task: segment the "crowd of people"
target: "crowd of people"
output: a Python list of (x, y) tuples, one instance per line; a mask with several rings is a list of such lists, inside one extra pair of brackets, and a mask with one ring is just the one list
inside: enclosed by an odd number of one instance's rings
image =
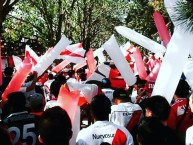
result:
[[(136, 74), (137, 81), (132, 87), (127, 85), (114, 64), (106, 63), (117, 76), (114, 77), (104, 78), (100, 81), (92, 81), (98, 85), (98, 93), (92, 97), (91, 102), (86, 102), (80, 105), (80, 130), (76, 138), (75, 144), (80, 145), (161, 145), (193, 145), (193, 95), (189, 86), (184, 77), (180, 79), (171, 103), (166, 100), (165, 96), (155, 95), (157, 96), (151, 96), (153, 82), (149, 82), (141, 79)], [(62, 70), (58, 73), (52, 71), (49, 67), (42, 76), (38, 77), (37, 71), (30, 74), (21, 88), (16, 92), (8, 93), (6, 102), (1, 101), (0, 106), (0, 145), (70, 145), (70, 141), (73, 135), (73, 124), (68, 112), (61, 107), (57, 101), (61, 86), (68, 88), (68, 82), (76, 81), (81, 84), (86, 83), (86, 72), (84, 68), (75, 71), (70, 67)], [(8, 67), (4, 69), (3, 83), (0, 87), (1, 95), (5, 91), (14, 74), (14, 68)], [(155, 65), (155, 58), (152, 53), (150, 58), (146, 63), (148, 67), (147, 71), (151, 71)], [(84, 123), (85, 119), (87, 122), (86, 126)]]

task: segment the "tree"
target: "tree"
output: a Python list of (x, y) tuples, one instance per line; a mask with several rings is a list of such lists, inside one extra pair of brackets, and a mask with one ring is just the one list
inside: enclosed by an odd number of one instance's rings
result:
[(2, 24), (5, 20), (8, 13), (12, 10), (13, 10), (13, 6), (20, 0), (0, 0), (0, 30), (2, 30)]
[[(121, 0), (114, 1), (110, 0), (104, 0), (99, 2), (98, 0), (80, 0), (75, 3), (76, 6), (73, 12), (74, 16), (71, 24), (73, 24), (73, 22), (77, 22), (76, 23), (75, 27), (70, 26), (72, 27), (67, 28), (67, 32), (70, 32), (74, 40), (78, 41), (79, 42), (83, 42), (84, 48), (87, 50), (92, 47), (97, 48), (101, 46), (111, 35), (115, 32), (114, 27), (118, 25), (124, 25), (123, 16), (126, 12), (127, 11), (128, 3)], [(75, 30), (73, 31), (71, 32), (71, 30)]]
[(185, 1), (180, 1), (178, 2), (176, 7), (175, 8), (175, 15), (172, 16), (173, 20), (179, 25), (184, 25), (186, 26), (185, 31), (193, 32), (193, 1), (191, 0), (185, 0), (187, 1), (183, 0)]
[(3, 30), (2, 25), (3, 27), (3, 22), (5, 21), (6, 17), (8, 14), (13, 8), (13, 6), (20, 0), (0, 0), (0, 50), (1, 48), (1, 41), (2, 37), (1, 39), (2, 35), (1, 37)]
[[(164, 6), (163, 0), (151, 0), (153, 1), (145, 0), (135, 0), (129, 4), (129, 6), (128, 15), (126, 19), (127, 25), (129, 28), (133, 29), (138, 32), (149, 38), (159, 42), (157, 39), (158, 35), (156, 27), (154, 21), (153, 17), (153, 13), (156, 11), (158, 11), (162, 14), (164, 18), (166, 23), (170, 25), (171, 24), (170, 21), (169, 17)], [(144, 53), (147, 53), (148, 51), (144, 49), (143, 48)]]
[[(121, 17), (127, 10), (128, 3), (124, 2), (121, 0), (114, 1), (112, 0), (100, 0), (102, 1), (94, 0), (65, 0), (67, 1), (59, 0), (47, 0), (45, 3), (45, 0), (21, 0), (16, 6), (13, 13), (10, 13), (5, 25), (4, 24), (4, 28), (11, 28), (11, 33), (9, 37), (7, 32), (4, 37), (16, 40), (17, 39), (21, 39), (21, 37), (29, 37), (35, 34), (43, 43), (45, 48), (55, 45), (60, 38), (62, 32), (75, 43), (82, 42), (84, 46), (84, 48), (88, 50), (91, 47), (98, 48), (113, 34), (114, 30), (114, 26), (119, 25), (123, 25), (124, 23), (121, 18)], [(12, 25), (17, 24), (18, 20), (20, 25)]]

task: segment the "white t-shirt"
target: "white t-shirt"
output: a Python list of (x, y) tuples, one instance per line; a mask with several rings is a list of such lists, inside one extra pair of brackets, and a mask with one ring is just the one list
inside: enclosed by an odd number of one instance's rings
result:
[[(117, 105), (112, 105), (111, 108), (110, 121), (118, 125), (126, 127), (128, 126), (128, 124), (131, 120), (132, 118), (132, 123), (128, 129), (132, 126), (133, 129), (134, 126), (132, 125), (137, 125), (139, 123), (143, 116), (142, 108), (137, 104), (129, 103), (131, 102), (127, 102), (125, 103), (120, 103)], [(134, 115), (135, 112), (135, 117)]]
[(186, 131), (186, 145), (192, 145), (193, 143), (193, 126), (189, 127)]
[(76, 139), (76, 145), (99, 145), (104, 142), (106, 142), (112, 145), (134, 145), (132, 136), (125, 127), (122, 127), (115, 124), (111, 122), (107, 121), (98, 121), (86, 128), (81, 130), (78, 134), (77, 138)]

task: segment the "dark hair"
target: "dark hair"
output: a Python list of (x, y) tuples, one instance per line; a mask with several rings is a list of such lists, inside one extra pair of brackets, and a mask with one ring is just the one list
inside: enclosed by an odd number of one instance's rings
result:
[(25, 108), (26, 100), (25, 96), (23, 92), (13, 92), (7, 95), (8, 100), (6, 104), (11, 110), (11, 112), (18, 112), (23, 111), (27, 108)]
[(53, 81), (50, 86), (50, 93), (54, 95), (56, 97), (58, 97), (61, 85), (61, 83), (57, 81)]
[(72, 126), (71, 121), (67, 112), (60, 107), (59, 106), (55, 106), (55, 107), (50, 108), (45, 111), (40, 118), (38, 126), (39, 133), (45, 145), (61, 145), (65, 144), (68, 145), (69, 143), (69, 141), (72, 136)]
[(13, 67), (6, 67), (4, 71), (4, 73), (6, 76), (13, 75), (14, 70)]
[(189, 96), (190, 91), (190, 87), (188, 83), (184, 80), (180, 80), (175, 91), (175, 95), (176, 95), (181, 98), (187, 98), (188, 94)]
[(55, 80), (61, 84), (65, 84), (67, 79), (66, 78), (63, 74), (64, 73), (62, 73), (58, 74), (56, 77), (55, 75)]
[(73, 70), (69, 70), (68, 72), (68, 76), (71, 77), (72, 77), (73, 74), (75, 74), (75, 71)]
[(87, 79), (87, 76), (85, 72), (81, 72), (80, 75), (79, 75), (81, 80), (84, 81)]
[(182, 145), (182, 142), (181, 144), (180, 139), (176, 132), (172, 129), (168, 127), (163, 125), (158, 118), (152, 117), (144, 117), (138, 127), (137, 132), (137, 137), (138, 143), (140, 143), (142, 145), (177, 145)]
[(140, 75), (136, 75), (136, 83), (134, 84), (138, 85), (139, 84), (145, 86), (145, 85), (147, 81), (146, 80), (142, 80), (139, 76)]
[(91, 105), (91, 111), (92, 115), (96, 118), (94, 119), (102, 121), (104, 120), (108, 120), (109, 113), (111, 112), (111, 103), (109, 99), (104, 95), (102, 94), (98, 94), (100, 95), (97, 95), (92, 98)]
[(34, 75), (32, 74), (30, 74), (25, 81), (26, 82), (32, 81), (34, 77)]
[(128, 98), (128, 96), (126, 90), (122, 89), (115, 89), (113, 93), (113, 99), (117, 99), (124, 100)]
[(164, 125), (156, 118), (152, 117), (147, 117), (149, 118), (144, 118), (140, 124), (137, 131), (137, 137), (138, 143), (140, 143), (142, 145), (165, 145), (166, 141), (165, 136), (166, 130)]
[(161, 121), (166, 121), (168, 119), (170, 111), (171, 106), (170, 105), (166, 99), (167, 98), (165, 98), (162, 96), (157, 95), (155, 96), (150, 97), (152, 98), (148, 98), (144, 100), (144, 107), (152, 111), (155, 117), (156, 117)]
[(51, 73), (48, 74), (48, 79), (50, 80), (54, 79), (54, 75)]

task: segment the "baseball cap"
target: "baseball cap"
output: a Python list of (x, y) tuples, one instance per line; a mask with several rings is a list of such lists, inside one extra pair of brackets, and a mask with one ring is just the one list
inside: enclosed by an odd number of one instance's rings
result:
[(43, 95), (39, 93), (35, 93), (32, 95), (30, 95), (30, 104), (32, 108), (35, 108), (41, 105), (45, 104), (45, 99)]
[(128, 97), (127, 94), (127, 92), (123, 89), (115, 89), (113, 93), (113, 99), (124, 99)]

